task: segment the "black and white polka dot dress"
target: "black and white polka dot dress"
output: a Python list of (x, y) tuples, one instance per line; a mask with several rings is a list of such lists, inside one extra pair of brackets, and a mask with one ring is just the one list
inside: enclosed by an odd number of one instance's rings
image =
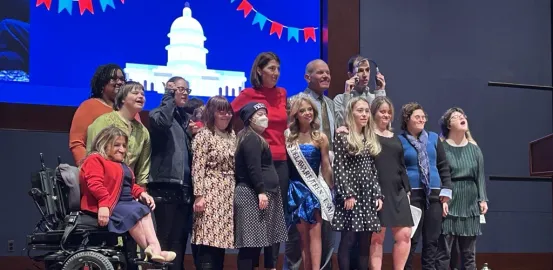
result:
[[(381, 190), (378, 182), (376, 169), (373, 157), (366, 151), (356, 155), (348, 154), (346, 134), (337, 134), (334, 144), (335, 158), (333, 165), (336, 189), (336, 207), (334, 217), (332, 222), (332, 226), (335, 231), (353, 231), (357, 232), (368, 231), (375, 232), (380, 231), (380, 222), (377, 213), (376, 201), (382, 198)], [(344, 201), (350, 197), (354, 197), (356, 201), (353, 210), (344, 210)]]

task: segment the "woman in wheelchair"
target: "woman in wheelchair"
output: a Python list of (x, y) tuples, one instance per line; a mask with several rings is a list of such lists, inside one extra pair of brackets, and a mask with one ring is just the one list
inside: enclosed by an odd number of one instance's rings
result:
[(127, 153), (128, 136), (120, 129), (113, 126), (108, 126), (97, 135), (91, 146), (91, 150), (81, 166), (79, 177), (81, 193), (81, 210), (98, 216), (98, 224), (103, 227), (107, 226), (108, 231), (119, 234), (128, 232), (141, 248), (145, 249), (146, 258), (156, 262), (168, 262), (175, 259), (176, 253), (169, 251), (162, 251), (155, 232), (150, 211), (156, 207), (153, 198), (139, 186), (135, 182), (134, 174), (127, 165), (123, 162)]

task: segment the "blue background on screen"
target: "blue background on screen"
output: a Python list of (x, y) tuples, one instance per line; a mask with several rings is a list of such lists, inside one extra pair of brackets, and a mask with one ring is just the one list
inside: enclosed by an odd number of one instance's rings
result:
[[(245, 19), (242, 11), (236, 10), (241, 1), (219, 0), (179, 0), (161, 1), (127, 0), (122, 4), (120, 0), (114, 0), (115, 10), (109, 7), (103, 12), (98, 1), (93, 0), (94, 16), (87, 11), (81, 16), (77, 2), (73, 2), (73, 10), (71, 15), (65, 11), (58, 13), (57, 1), (53, 1), (50, 11), (44, 6), (35, 7), (35, 1), (31, 1), (31, 28), (30, 83), (0, 82), (0, 102), (4, 102), (72, 106), (77, 106), (90, 95), (90, 80), (97, 66), (108, 63), (116, 63), (125, 69), (125, 63), (135, 63), (164, 66), (167, 62), (167, 52), (164, 47), (170, 43), (167, 35), (174, 20), (182, 15), (185, 2), (189, 2), (193, 17), (201, 23), (206, 37), (205, 48), (209, 51), (207, 55), (207, 68), (217, 70), (245, 71), (245, 77), (249, 78), (249, 72), (254, 59), (259, 52), (272, 51), (279, 55), (281, 62), (281, 76), (278, 84), (287, 89), (289, 96), (306, 88), (303, 76), (305, 65), (311, 60), (320, 57), (320, 29), (316, 30), (316, 42), (303, 40), (303, 31), (299, 31), (299, 42), (287, 39), (287, 29), (284, 30), (280, 39), (275, 34), (269, 35), (271, 24), (268, 20), (262, 31), (258, 25), (252, 25), (255, 12), (251, 12)], [(250, 2), (256, 10), (268, 18), (288, 26), (301, 28), (311, 26), (320, 27), (320, 0), (307, 0), (299, 1), (285, 0), (277, 1), (251, 0)], [(161, 99), (161, 94), (149, 94), (145, 109), (150, 109), (158, 105)], [(250, 84), (246, 80), (246, 88)]]

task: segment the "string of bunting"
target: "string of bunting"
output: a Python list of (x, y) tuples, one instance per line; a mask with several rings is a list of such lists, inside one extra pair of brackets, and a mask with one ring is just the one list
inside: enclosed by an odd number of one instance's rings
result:
[[(253, 11), (255, 15), (252, 22), (252, 25), (258, 24), (262, 31), (267, 21), (271, 23), (270, 30), (270, 35), (276, 34), (280, 40), (285, 27), (287, 31), (287, 40), (295, 39), (296, 42), (299, 42), (299, 32), (302, 31), (303, 32), (304, 42), (308, 42), (310, 39), (316, 42), (316, 33), (317, 27), (308, 27), (300, 28), (288, 26), (282, 24), (278, 22), (272, 20), (268, 18), (255, 9), (247, 0), (242, 0), (237, 8), (237, 11), (243, 11), (244, 17), (245, 19)], [(231, 3), (233, 3), (237, 0), (230, 0)]]
[[(71, 16), (73, 9), (73, 2), (78, 2), (80, 14), (82, 15), (88, 10), (92, 14), (94, 14), (94, 9), (92, 4), (92, 0), (58, 0), (58, 13), (62, 13), (65, 9)], [(115, 9), (114, 0), (99, 0), (102, 10), (104, 13), (108, 6)], [(49, 10), (50, 10), (53, 0), (36, 0), (36, 7), (43, 5)], [(120, 0), (124, 5), (125, 0)]]

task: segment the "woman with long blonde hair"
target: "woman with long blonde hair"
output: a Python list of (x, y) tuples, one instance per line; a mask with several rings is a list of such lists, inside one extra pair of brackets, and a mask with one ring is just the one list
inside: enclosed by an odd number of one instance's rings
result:
[(346, 123), (349, 133), (338, 133), (335, 140), (335, 159), (333, 165), (336, 189), (336, 207), (332, 224), (334, 231), (341, 231), (341, 240), (338, 252), (338, 260), (340, 269), (350, 269), (350, 250), (357, 240), (359, 241), (359, 255), (358, 269), (368, 269), (368, 258), (372, 232), (380, 232), (380, 223), (377, 213), (383, 206), (382, 195), (375, 164), (375, 158), (381, 151), (381, 146), (373, 129), (368, 100), (362, 97), (357, 97), (350, 100), (346, 108)]
[(332, 172), (329, 154), (329, 140), (326, 135), (319, 130), (318, 111), (316, 106), (308, 95), (301, 94), (292, 99), (291, 106), (289, 128), (286, 133), (286, 145), (289, 158), (290, 180), (288, 190), (288, 218), (290, 225), (296, 226), (300, 235), (303, 265), (305, 270), (320, 270), (322, 251), (321, 232), (322, 220), (331, 221), (334, 211), (334, 207), (330, 190), (332, 179)]

